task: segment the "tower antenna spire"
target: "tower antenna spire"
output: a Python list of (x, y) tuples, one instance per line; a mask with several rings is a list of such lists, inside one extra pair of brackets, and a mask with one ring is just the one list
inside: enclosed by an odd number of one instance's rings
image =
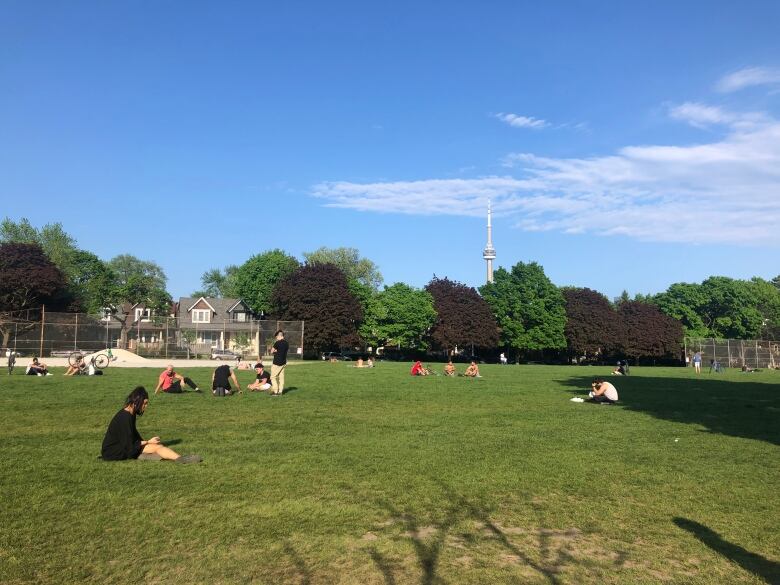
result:
[(493, 261), (496, 257), (496, 253), (492, 243), (492, 228), (491, 215), (492, 217), (491, 201), (488, 200), (487, 231), (487, 244), (483, 251), (483, 258), (486, 262), (487, 268), (487, 283), (494, 283), (493, 272)]

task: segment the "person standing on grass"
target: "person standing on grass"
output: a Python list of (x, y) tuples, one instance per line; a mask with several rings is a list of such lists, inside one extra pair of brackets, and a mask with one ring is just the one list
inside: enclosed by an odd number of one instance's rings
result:
[(184, 383), (195, 391), (200, 393), (200, 390), (194, 381), (175, 372), (173, 364), (169, 364), (164, 372), (162, 372), (159, 377), (157, 386), (154, 391), (155, 395), (161, 390), (166, 393), (183, 393), (182, 383)]
[(234, 371), (232, 371), (229, 365), (223, 364), (215, 368), (212, 378), (212, 393), (216, 396), (230, 396), (232, 389), (230, 382), (232, 380), (238, 393), (243, 393), (238, 382)]
[(289, 348), (288, 342), (284, 338), (284, 331), (278, 330), (275, 335), (276, 340), (272, 347), (271, 352), (273, 355), (273, 359), (271, 371), (272, 396), (279, 396), (283, 394), (284, 388), (284, 372), (287, 362), (287, 355)]
[(701, 372), (702, 356), (700, 351), (697, 351), (694, 355), (692, 360), (694, 365), (695, 371), (698, 374), (702, 373)]
[(608, 404), (615, 404), (618, 400), (618, 392), (614, 385), (601, 379), (594, 379), (591, 386), (593, 388), (589, 394), (591, 401)]
[(125, 402), (125, 406), (114, 416), (109, 425), (102, 444), (101, 455), (102, 459), (110, 461), (137, 459), (142, 455), (155, 455), (164, 460), (172, 460), (178, 463), (196, 463), (202, 460), (198, 455), (190, 455), (182, 456), (163, 444), (157, 436), (144, 441), (136, 429), (136, 418), (143, 415), (148, 405), (149, 397), (145, 388), (138, 386), (128, 396)]

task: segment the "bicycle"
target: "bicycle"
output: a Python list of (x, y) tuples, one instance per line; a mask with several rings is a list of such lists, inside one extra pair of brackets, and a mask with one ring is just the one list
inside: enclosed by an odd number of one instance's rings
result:
[(89, 363), (99, 370), (101, 370), (109, 366), (111, 361), (110, 350), (109, 353), (100, 352), (92, 354), (84, 354), (79, 351), (72, 352), (68, 358), (68, 362), (71, 367), (77, 367), (81, 361), (84, 365), (81, 367), (87, 367), (87, 363), (83, 361), (85, 357), (89, 357)]

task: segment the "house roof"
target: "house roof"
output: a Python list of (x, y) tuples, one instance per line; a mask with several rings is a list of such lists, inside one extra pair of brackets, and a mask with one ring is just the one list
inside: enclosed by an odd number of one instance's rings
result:
[(190, 297), (180, 297), (178, 305), (178, 317), (181, 319), (188, 317), (192, 308), (202, 299), (211, 307), (218, 318), (225, 318), (240, 305), (245, 306), (249, 311), (249, 308), (242, 299), (230, 298), (224, 298), (200, 297), (196, 298)]

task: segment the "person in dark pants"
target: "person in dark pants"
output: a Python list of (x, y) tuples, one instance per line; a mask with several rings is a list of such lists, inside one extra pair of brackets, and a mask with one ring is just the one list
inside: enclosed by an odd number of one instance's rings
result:
[(229, 365), (225, 364), (217, 367), (212, 376), (212, 393), (216, 396), (227, 396), (231, 394), (232, 388), (230, 383), (231, 379), (236, 389), (240, 394), (242, 391), (236, 377), (235, 372), (232, 371)]
[(8, 349), (6, 353), (8, 361), (8, 375), (12, 375), (16, 360), (16, 354), (13, 350)]
[(48, 371), (47, 367), (45, 363), (39, 361), (37, 357), (34, 357), (28, 367), (26, 371), (27, 375), (31, 375), (44, 376), (51, 375)]
[(157, 386), (154, 392), (156, 394), (161, 390), (166, 393), (183, 393), (182, 383), (184, 383), (195, 391), (200, 393), (200, 390), (195, 382), (188, 378), (181, 375), (174, 371), (174, 366), (169, 364), (164, 372), (162, 372), (159, 377)]
[(165, 460), (172, 460), (178, 463), (195, 463), (201, 461), (200, 457), (196, 455), (182, 456), (160, 442), (160, 438), (156, 436), (144, 441), (136, 429), (136, 418), (143, 415), (148, 405), (149, 399), (147, 391), (139, 385), (127, 397), (123, 408), (114, 416), (109, 425), (102, 444), (101, 455), (102, 459), (109, 461), (132, 459), (137, 459), (142, 455)]
[(284, 373), (287, 362), (287, 355), (289, 348), (289, 344), (284, 338), (284, 334), (282, 330), (276, 331), (276, 340), (272, 347), (273, 360), (271, 371), (271, 383), (272, 385), (271, 396), (281, 396), (284, 391)]

